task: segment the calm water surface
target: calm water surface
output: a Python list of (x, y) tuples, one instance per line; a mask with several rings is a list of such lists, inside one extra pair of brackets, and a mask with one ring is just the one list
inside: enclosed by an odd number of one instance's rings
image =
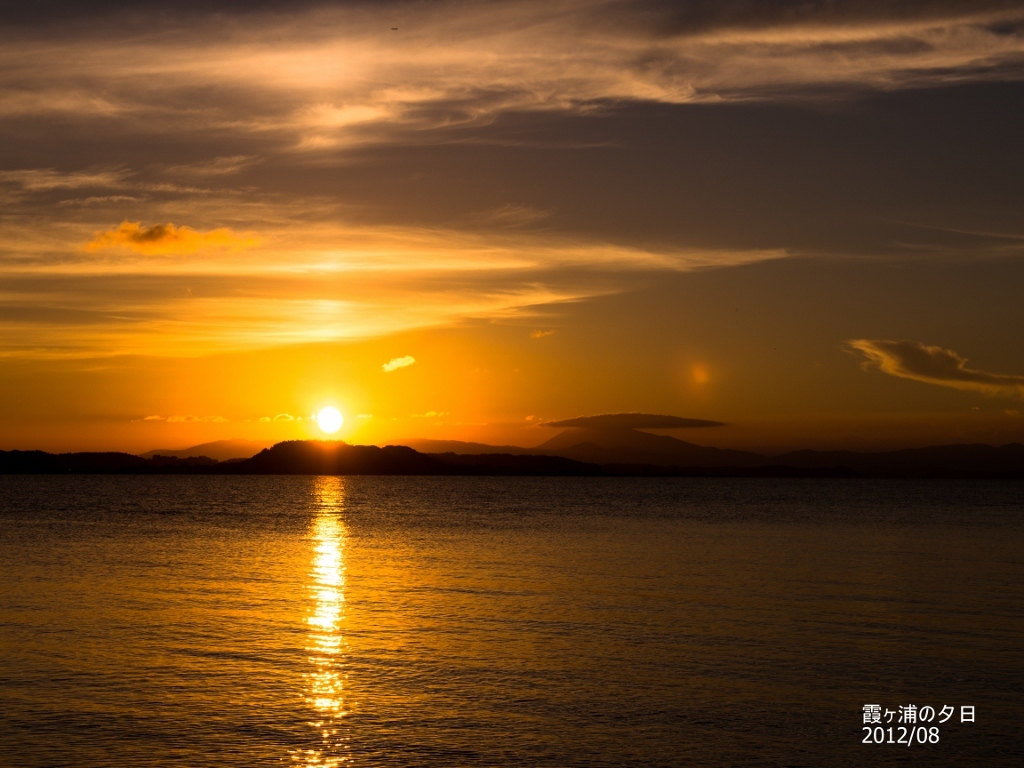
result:
[[(661, 479), (0, 476), (0, 766), (353, 766), (1022, 765), (1024, 747), (1024, 484)], [(862, 706), (976, 705), (976, 724), (946, 723), (935, 746), (862, 745)]]

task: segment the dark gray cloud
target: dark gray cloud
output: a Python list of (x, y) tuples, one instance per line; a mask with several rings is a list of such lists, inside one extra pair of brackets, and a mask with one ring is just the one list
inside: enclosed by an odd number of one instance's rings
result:
[(621, 413), (617, 414), (605, 414), (544, 423), (542, 426), (557, 427), (561, 428), (574, 427), (596, 429), (664, 429), (699, 428), (725, 426), (723, 422), (699, 419), (686, 418), (666, 415), (635, 413)]
[[(1024, 84), (1013, 81), (1024, 58), (1015, 3), (626, 2), (578, 0), (562, 3), (247, 3), (199, 2), (6, 4), (0, 10), (0, 85), (0, 196), (6, 233), (0, 245), (0, 277), (14, 312), (44, 300), (65, 318), (86, 310), (117, 318), (139, 316), (141, 296), (121, 295), (120, 286), (136, 280), (163, 287), (158, 310), (188, 326), (199, 292), (217, 284), (222, 307), (280, 298), (276, 320), (314, 316), (283, 307), (306, 300), (345, 315), (344, 327), (381, 328), (346, 309), (382, 317), (381, 306), (431, 306), (408, 321), (416, 326), (498, 315), (630, 290), (649, 273), (729, 266), (799, 255), (1011, 255), (1022, 250), (1019, 239), (992, 240), (912, 224), (941, 225), (963, 231), (1020, 232), (1018, 190), (1023, 166)], [(171, 233), (255, 232), (265, 246), (245, 257), (177, 265), (129, 258)], [(19, 292), (35, 276), (58, 291), (41, 296)], [(793, 99), (825, 88), (856, 99)], [(101, 231), (116, 249), (83, 249)], [(17, 328), (18, 347), (46, 347)], [(323, 275), (315, 286), (296, 282), (306, 269)], [(201, 324), (212, 333), (223, 326), (212, 317)]]
[(825, 0), (705, 0), (658, 0), (644, 3), (625, 2), (618, 5), (635, 11), (638, 6), (654, 12), (663, 11), (673, 32), (708, 29), (715, 27), (742, 27), (802, 23), (861, 23), (874, 20), (895, 20), (941, 18), (966, 13), (978, 13), (1019, 9), (1022, 3), (1016, 0), (979, 0), (975, 3), (959, 0)]
[(101, 0), (85, 3), (68, 0), (39, 0), (29, 3), (18, 0), (0, 2), (0, 17), (7, 28), (76, 28), (80, 34), (84, 25), (107, 25), (112, 17), (117, 19), (123, 32), (136, 34), (141, 31), (154, 31), (154, 25), (158, 23), (164, 29), (184, 26), (198, 18), (237, 16), (241, 17), (259, 14), (293, 14), (320, 7), (335, 7), (365, 5), (369, 3), (344, 2), (325, 2), (321, 0), (175, 0), (154, 0), (144, 3), (133, 0)]
[[(786, 23), (859, 22), (882, 19), (913, 19), (943, 17), (969, 12), (976, 13), (1013, 10), (1022, 7), (1017, 0), (872, 0), (724, 0), (598, 0), (590, 3), (565, 3), (568, 7), (592, 6), (596, 12), (618, 23), (651, 25), (665, 34), (696, 32), (718, 27), (768, 26)], [(271, 14), (286, 16), (317, 10), (379, 8), (399, 18), (416, 8), (448, 5), (440, 0), (411, 2), (399, 0), (151, 0), (143, 4), (135, 0), (101, 0), (85, 3), (68, 0), (38, 0), (30, 3), (19, 0), (4, 0), (0, 5), (0, 17), (7, 25), (54, 26), (117, 18), (128, 25), (154, 19), (182, 23), (198, 18)], [(497, 8), (502, 3), (492, 0), (489, 4)], [(489, 3), (479, 0), (473, 5), (484, 6)]]
[(891, 375), (946, 387), (981, 392), (987, 394), (1007, 394), (1024, 396), (1024, 375), (999, 374), (968, 368), (966, 359), (951, 350), (907, 340), (900, 341), (859, 339), (849, 341), (848, 345), (866, 356), (870, 364)]

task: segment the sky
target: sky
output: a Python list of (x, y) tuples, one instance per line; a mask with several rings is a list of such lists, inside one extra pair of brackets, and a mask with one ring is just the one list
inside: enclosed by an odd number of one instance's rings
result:
[(362, 444), (425, 437), (532, 446), (555, 434), (545, 423), (597, 414), (640, 412), (723, 422), (715, 428), (664, 432), (697, 443), (773, 452), (806, 447), (872, 450), (944, 443), (1024, 440), (1024, 2), (604, 2), (264, 2), (38, 3), (0, 6), (0, 449), (146, 451), (230, 438), (267, 441), (323, 436), (311, 416), (332, 405), (345, 416), (338, 438)]

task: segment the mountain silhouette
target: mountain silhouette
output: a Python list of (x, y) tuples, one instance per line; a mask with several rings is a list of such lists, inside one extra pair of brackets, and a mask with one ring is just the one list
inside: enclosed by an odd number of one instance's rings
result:
[(288, 441), (279, 443), (249, 459), (219, 462), (204, 456), (182, 458), (158, 455), (148, 459), (125, 453), (80, 453), (52, 454), (41, 451), (0, 451), (0, 474), (293, 474), (316, 475), (601, 475), (601, 467), (560, 457), (527, 455), (496, 454), (464, 456), (452, 453), (428, 455), (405, 446), (379, 446), (350, 445), (340, 441)]
[(147, 462), (142, 458), (128, 454), (111, 452), (88, 452), (56, 455), (38, 451), (9, 451), (2, 454), (0, 465), (6, 473), (81, 473), (102, 472), (106, 470), (117, 472), (136, 470), (144, 467)]
[(634, 429), (610, 428), (574, 428), (563, 430), (540, 445), (530, 448), (504, 445), (500, 446), (450, 440), (411, 439), (400, 442), (425, 453), (452, 453), (462, 455), (475, 455), (499, 453), (517, 455), (539, 455), (558, 456), (588, 463), (607, 464), (649, 464), (657, 466), (714, 467), (757, 467), (769, 462), (769, 458), (755, 453), (700, 446), (667, 436), (651, 434)]
[(441, 440), (422, 438), (414, 438), (400, 441), (396, 444), (407, 446), (423, 453), (434, 454), (442, 454), (449, 453), (459, 455), (499, 454), (524, 455), (542, 453), (535, 448), (524, 448), (519, 446), (505, 445), (491, 445), (482, 443), (451, 440)]
[(534, 449), (518, 449), (517, 454), (481, 444), (466, 443), (467, 449), (427, 454), (402, 445), (373, 446), (349, 445), (340, 441), (290, 441), (277, 444), (248, 459), (219, 462), (206, 456), (182, 458), (158, 455), (149, 459), (125, 453), (99, 452), (52, 454), (41, 451), (0, 451), (0, 474), (234, 474), (379, 475), (490, 475), (847, 477), (999, 477), (1024, 479), (1024, 445), (955, 445), (870, 453), (846, 451), (798, 451), (771, 457), (740, 451), (702, 447), (671, 438), (628, 430), (597, 430), (572, 428)]
[(250, 458), (263, 449), (270, 447), (269, 442), (238, 439), (230, 439), (209, 442), (182, 449), (155, 449), (139, 455), (148, 459), (158, 455), (179, 458), (206, 457), (219, 461)]
[(121, 452), (88, 452), (52, 454), (41, 451), (0, 451), (0, 474), (113, 474), (190, 473), (197, 470), (204, 471), (217, 464), (215, 460), (204, 457), (185, 459), (158, 456), (151, 459)]
[(765, 456), (749, 452), (700, 446), (668, 436), (652, 434), (634, 429), (573, 427), (566, 429), (533, 449), (536, 453), (557, 455), (576, 460), (601, 464), (650, 464), (658, 466), (706, 467), (755, 467), (769, 463)]
[(493, 452), (556, 456), (602, 466), (608, 474), (656, 474), (674, 474), (775, 475), (805, 474), (817, 476), (827, 470), (836, 476), (919, 477), (940, 475), (1003, 476), (1024, 475), (1024, 445), (1014, 443), (996, 447), (982, 444), (962, 444), (878, 452), (802, 450), (773, 455), (695, 445), (672, 437), (653, 434), (634, 429), (571, 427), (532, 449), (452, 441), (410, 440), (418, 449), (431, 454), (439, 450), (465, 455), (487, 455)]
[(455, 475), (459, 474), (528, 475), (601, 475), (601, 468), (559, 457), (503, 454), (499, 453), (485, 455), (425, 454), (406, 446), (388, 445), (383, 447), (352, 445), (339, 441), (288, 441), (276, 445), (247, 460), (225, 466), (225, 471), (241, 474), (323, 474), (366, 475)]
[(448, 465), (406, 446), (362, 446), (350, 445), (341, 441), (286, 441), (264, 450), (249, 459), (231, 464), (231, 472), (243, 474), (382, 474), (445, 474)]

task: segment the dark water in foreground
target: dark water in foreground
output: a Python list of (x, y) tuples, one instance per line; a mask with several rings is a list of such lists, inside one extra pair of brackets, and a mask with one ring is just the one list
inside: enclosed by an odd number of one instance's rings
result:
[[(351, 766), (1022, 765), (1024, 747), (1024, 484), (672, 479), (182, 477), (0, 477), (0, 766)], [(957, 707), (933, 745), (862, 745), (862, 705)], [(976, 706), (976, 723), (960, 724), (961, 705)]]

